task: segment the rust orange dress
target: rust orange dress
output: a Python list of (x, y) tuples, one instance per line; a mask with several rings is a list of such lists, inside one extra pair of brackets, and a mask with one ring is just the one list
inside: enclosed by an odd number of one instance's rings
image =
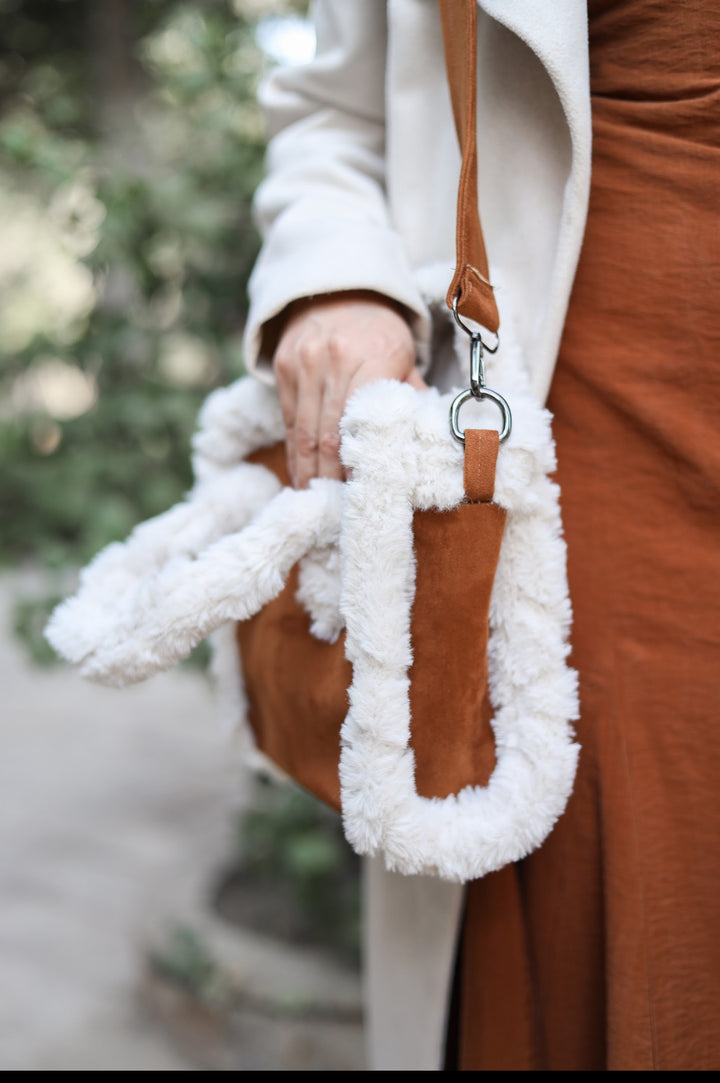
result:
[(568, 809), (544, 845), (524, 861), (474, 883), (468, 891), (457, 988), (456, 1064), (463, 1070), (710, 1070), (720, 1068), (720, 565), (718, 558), (720, 491), (720, 4), (715, 0), (589, 0), (594, 147), (592, 188), (587, 231), (551, 396), (574, 612), (573, 659), (581, 678), (580, 768)]

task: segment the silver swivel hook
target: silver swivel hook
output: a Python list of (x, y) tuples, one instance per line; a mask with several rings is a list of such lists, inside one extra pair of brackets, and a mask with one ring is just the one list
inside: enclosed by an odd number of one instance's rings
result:
[(450, 413), (450, 425), (452, 434), (461, 444), (465, 442), (464, 432), (459, 425), (459, 413), (461, 406), (471, 398), (478, 400), (491, 399), (500, 409), (502, 416), (502, 427), (499, 434), (500, 443), (510, 435), (512, 427), (512, 417), (509, 405), (502, 395), (486, 386), (485, 378), (484, 351), (495, 353), (499, 345), (499, 336), (496, 335), (496, 341), (491, 347), (484, 343), (480, 333), (471, 329), (461, 318), (457, 310), (458, 296), (453, 299), (453, 312), (456, 322), (470, 338), (470, 387), (458, 394), (451, 404)]

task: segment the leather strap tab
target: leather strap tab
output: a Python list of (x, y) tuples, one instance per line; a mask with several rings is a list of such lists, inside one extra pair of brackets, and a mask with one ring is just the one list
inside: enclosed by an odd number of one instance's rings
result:
[(477, 173), (477, 0), (439, 0), (447, 71), (456, 127), (462, 155), (462, 163), (458, 193), (456, 237), (456, 268), (447, 296), (448, 305), (451, 309), (456, 296), (459, 314), (480, 324), (495, 333), (499, 326), (499, 314), (489, 276), (488, 263), (479, 215)]
[(467, 499), (471, 502), (492, 502), (494, 494), (496, 466), (499, 447), (499, 433), (495, 430), (486, 430), (466, 429), (464, 433), (465, 439), (464, 468), (464, 487)]

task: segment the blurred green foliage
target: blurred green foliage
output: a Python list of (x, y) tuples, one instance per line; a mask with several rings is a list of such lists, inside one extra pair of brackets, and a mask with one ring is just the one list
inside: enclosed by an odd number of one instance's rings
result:
[[(264, 5), (214, 0), (112, 4), (77, 0), (0, 0), (4, 48), (0, 56), (0, 206), (4, 235), (0, 263), (0, 559), (8, 564), (30, 557), (49, 567), (83, 563), (107, 542), (124, 537), (136, 522), (158, 513), (179, 499), (190, 483), (189, 442), (199, 404), (210, 389), (242, 373), (241, 338), (246, 309), (246, 282), (259, 245), (250, 214), (250, 198), (261, 174), (264, 138), (254, 94), (264, 61), (253, 32)], [(109, 41), (108, 12), (120, 21), (118, 40)]]
[[(200, 403), (211, 389), (241, 375), (247, 281), (259, 244), (251, 219), (250, 200), (261, 174), (264, 143), (255, 89), (266, 62), (255, 40), (258, 20), (283, 10), (303, 11), (303, 0), (143, 0), (0, 0), (0, 218), (0, 563), (11, 566), (27, 560), (57, 571), (80, 566), (106, 544), (126, 536), (134, 524), (172, 506), (191, 485), (190, 440)], [(355, 959), (358, 951), (357, 861), (344, 841), (339, 818), (300, 790), (267, 786), (239, 825), (235, 861), (265, 908), (273, 893), (290, 904), (292, 935), (324, 942)], [(193, 931), (179, 928), (172, 935), (161, 965), (206, 999), (218, 996), (217, 966)], [(13, 626), (37, 664), (54, 659), (41, 631), (59, 595), (19, 600)], [(189, 661), (205, 665), (208, 647), (202, 644)]]
[(295, 940), (324, 945), (348, 965), (358, 965), (360, 957), (360, 862), (344, 838), (340, 816), (301, 788), (260, 777), (251, 809), (243, 813), (238, 822), (235, 861), (225, 872), (218, 887), (217, 902), (220, 912), (247, 925)]
[(161, 946), (150, 954), (149, 963), (152, 971), (179, 986), (201, 1003), (209, 1007), (220, 1007), (230, 1000), (232, 991), (229, 982), (213, 952), (200, 933), (186, 925), (178, 925), (169, 929)]
[(13, 612), (12, 631), (25, 646), (31, 661), (37, 665), (46, 666), (55, 664), (59, 660), (43, 635), (44, 628), (54, 607), (62, 601), (62, 596), (58, 594), (49, 594), (38, 598), (22, 597), (16, 601)]

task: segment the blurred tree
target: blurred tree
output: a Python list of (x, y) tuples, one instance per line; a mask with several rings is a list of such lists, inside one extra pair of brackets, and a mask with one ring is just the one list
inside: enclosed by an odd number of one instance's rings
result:
[[(13, 565), (26, 558), (52, 568), (81, 565), (108, 542), (125, 537), (134, 524), (176, 503), (191, 483), (189, 449), (197, 411), (208, 391), (242, 373), (241, 338), (246, 311), (246, 283), (258, 246), (249, 204), (262, 170), (263, 130), (254, 92), (267, 62), (256, 41), (257, 27), (269, 16), (306, 10), (302, 0), (0, 0), (0, 561)], [(247, 920), (246, 876), (290, 900), (293, 935), (324, 940), (345, 958), (357, 959), (358, 864), (343, 842), (340, 820), (306, 794), (259, 786), (257, 809), (240, 821), (221, 903), (229, 918)], [(41, 634), (50, 608), (59, 600), (54, 588), (50, 597), (20, 600), (13, 623), (38, 663), (51, 657)], [(188, 981), (212, 986), (213, 972), (197, 943), (183, 933), (175, 945), (175, 964)]]
[(250, 200), (262, 169), (263, 132), (254, 92), (266, 61), (254, 37), (258, 20), (271, 13), (303, 5), (221, 0), (0, 0), (3, 31), (0, 53), (0, 214), (3, 220), (0, 273), (0, 559), (11, 563), (28, 556), (51, 566), (82, 563), (107, 542), (125, 536), (133, 524), (172, 505), (190, 485), (189, 442), (199, 404), (209, 390), (242, 372), (240, 343), (246, 309), (246, 282), (259, 244), (250, 216)]

